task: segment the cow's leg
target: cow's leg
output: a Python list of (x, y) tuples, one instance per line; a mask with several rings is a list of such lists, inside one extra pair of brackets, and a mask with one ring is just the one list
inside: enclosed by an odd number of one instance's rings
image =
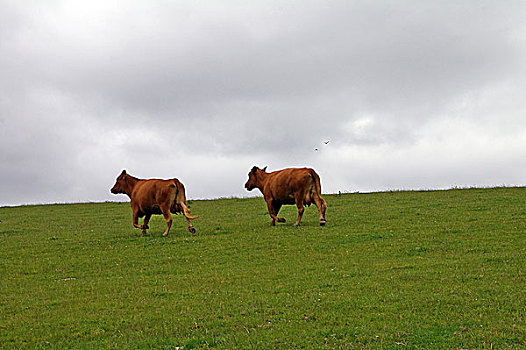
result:
[(170, 213), (170, 204), (168, 203), (165, 205), (160, 206), (160, 209), (164, 217), (167, 226), (165, 231), (163, 234), (163, 236), (167, 236), (169, 232), (172, 225), (172, 217)]
[(142, 228), (142, 233), (144, 236), (147, 232), (145, 231), (150, 228), (149, 227), (148, 224), (151, 217), (151, 214), (146, 214), (144, 220), (144, 222)]
[(298, 216), (297, 221), (293, 225), (297, 227), (300, 226), (300, 222), (302, 218), (304, 212), (304, 208), (303, 197), (304, 199), (303, 193), (296, 193), (295, 195), (296, 200), (296, 204), (298, 211)]
[(139, 217), (141, 217), (142, 216), (137, 206), (132, 206), (133, 224), (133, 225), (135, 228), (144, 229), (143, 225), (139, 225), (138, 222)]
[[(273, 201), (273, 205), (274, 215), (278, 216), (279, 210), (281, 209), (282, 205), (282, 204), (276, 201)], [(279, 222), (277, 223), (283, 223), (287, 221), (284, 218), (278, 217), (277, 221)]]
[(182, 209), (183, 209), (183, 213), (186, 219), (187, 223), (187, 228), (190, 233), (194, 234), (196, 231), (192, 224), (191, 223), (190, 209), (187, 207), (186, 203), (183, 202), (181, 205)]
[(171, 215), (168, 210), (168, 212), (163, 213), (163, 215), (165, 219), (167, 226), (165, 232), (164, 231), (163, 236), (167, 236), (171, 227), (172, 223), (172, 219)]
[(275, 222), (278, 221), (279, 223), (279, 219), (274, 213), (273, 201), (270, 197), (269, 199), (266, 199), (267, 207), (268, 207), (268, 211), (272, 219), (271, 223), (270, 224), (271, 226), (275, 226)]
[(319, 196), (315, 195), (313, 197), (315, 204), (318, 209), (319, 213), (319, 220), (320, 226), (324, 226), (325, 225), (327, 221), (326, 222), (325, 214), (327, 206), (325, 200)]
[(186, 221), (187, 219), (187, 228), (189, 232), (193, 234), (196, 233), (196, 230), (191, 223), (190, 219), (187, 218)]
[[(326, 213), (327, 205), (326, 201), (322, 198), (320, 197), (322, 205), (322, 211), (323, 221), (326, 223), (327, 222), (326, 217)], [(320, 224), (321, 226), (321, 222), (320, 220)]]

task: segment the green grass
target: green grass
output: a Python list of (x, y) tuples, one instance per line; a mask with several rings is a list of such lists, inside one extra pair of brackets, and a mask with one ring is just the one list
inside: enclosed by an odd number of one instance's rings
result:
[(194, 222), (196, 235), (188, 233), (182, 216), (176, 216), (169, 237), (161, 237), (165, 223), (159, 215), (151, 219), (149, 235), (143, 237), (131, 224), (131, 210), (128, 203), (107, 203), (6, 207), (0, 209), (0, 348), (121, 348), (199, 349), (216, 348), (263, 349), (318, 348), (425, 349), (501, 349), (526, 347), (526, 188), (500, 188), (420, 192), (326, 195), (328, 226), (319, 228), (315, 206), (306, 209), (301, 228), (292, 227), (297, 212), (294, 206), (283, 207), (282, 214), (288, 222), (272, 228), (262, 198), (191, 201), (192, 213), (203, 216)]

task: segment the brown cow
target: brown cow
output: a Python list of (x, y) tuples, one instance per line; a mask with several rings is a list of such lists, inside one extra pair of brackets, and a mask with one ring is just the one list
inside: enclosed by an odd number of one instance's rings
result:
[(298, 211), (298, 218), (294, 225), (299, 227), (304, 210), (304, 205), (309, 205), (314, 202), (319, 212), (319, 222), (322, 227), (327, 223), (325, 216), (327, 205), (325, 201), (321, 196), (321, 188), (320, 179), (317, 173), (311, 168), (290, 168), (267, 173), (266, 168), (260, 169), (254, 166), (248, 174), (249, 178), (244, 187), (250, 191), (257, 187), (261, 191), (267, 204), (268, 210), (272, 219), (271, 226), (275, 226), (275, 222), (285, 222), (285, 219), (276, 217), (282, 205), (287, 204), (296, 204)]
[[(170, 212), (176, 214), (182, 212), (186, 219), (188, 230), (192, 233), (196, 232), (190, 221), (191, 220), (197, 218), (197, 216), (190, 216), (190, 211), (186, 204), (185, 189), (183, 184), (176, 178), (167, 180), (157, 179), (139, 179), (127, 174), (125, 169), (118, 177), (114, 186), (110, 191), (114, 194), (126, 194), (130, 198), (133, 215), (133, 226), (142, 229), (143, 236), (149, 228), (148, 223), (152, 214), (162, 214), (166, 221), (167, 226), (163, 236), (167, 236), (172, 224), (172, 218)], [(138, 225), (138, 219), (144, 216), (144, 225)]]

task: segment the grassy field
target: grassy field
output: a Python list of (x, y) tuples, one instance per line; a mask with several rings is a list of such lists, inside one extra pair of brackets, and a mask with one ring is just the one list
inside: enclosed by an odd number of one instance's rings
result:
[(197, 232), (194, 236), (186, 230), (183, 217), (176, 215), (169, 237), (161, 237), (165, 224), (160, 216), (153, 217), (148, 235), (143, 237), (131, 224), (131, 210), (128, 203), (105, 203), (7, 207), (0, 209), (0, 348), (116, 348), (205, 349), (209, 348), (270, 349), (311, 348), (434, 349), (489, 349), (526, 348), (526, 188), (500, 188), (418, 192), (326, 195), (328, 226), (319, 228), (315, 206), (306, 209), (301, 228), (292, 227), (297, 211), (291, 205), (281, 210), (288, 223), (272, 227), (262, 198), (191, 201), (192, 213), (203, 216), (194, 222)]

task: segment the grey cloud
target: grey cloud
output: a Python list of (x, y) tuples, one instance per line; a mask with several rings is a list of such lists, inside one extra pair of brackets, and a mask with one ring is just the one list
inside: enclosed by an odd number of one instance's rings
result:
[[(110, 198), (98, 183), (111, 182), (122, 167), (131, 167), (144, 176), (170, 175), (175, 168), (196, 187), (206, 188), (208, 193), (196, 191), (196, 196), (239, 194), (236, 183), (244, 181), (247, 167), (265, 162), (272, 168), (291, 164), (312, 165), (346, 174), (351, 162), (359, 160), (349, 156), (333, 159), (330, 152), (352, 149), (375, 160), (369, 172), (381, 172), (384, 153), (378, 150), (385, 147), (414, 154), (432, 128), (457, 120), (466, 121), (457, 127), (483, 126), (479, 132), (497, 139), (520, 138), (526, 125), (522, 113), (525, 106), (521, 92), (525, 89), (526, 7), (522, 1), (497, 2), (477, 1), (431, 3), (418, 1), (386, 2), (321, 1), (291, 2), (230, 2), (222, 5), (193, 2), (78, 2), (55, 1), (46, 3), (8, 2), (0, 15), (0, 71), (4, 77), (0, 85), (1, 160), (10, 166), (0, 169), (0, 175), (14, 185), (1, 189), (4, 203), (31, 201), (30, 194), (8, 189), (21, 185), (15, 181), (41, 168), (41, 178), (29, 192), (62, 191), (54, 182), (57, 177), (64, 185), (63, 196), (46, 193), (40, 197), (61, 200)], [(227, 173), (225, 188), (215, 190), (199, 172), (210, 162)], [(386, 183), (366, 175), (361, 187), (384, 188)], [(330, 182), (348, 182), (350, 177), (336, 174)], [(87, 181), (74, 180), (77, 173), (86, 174)], [(332, 144), (314, 152), (328, 138)], [(241, 172), (239, 178), (232, 176), (233, 168)], [(457, 174), (466, 168), (456, 164)], [(396, 180), (384, 180), (396, 186)]]

